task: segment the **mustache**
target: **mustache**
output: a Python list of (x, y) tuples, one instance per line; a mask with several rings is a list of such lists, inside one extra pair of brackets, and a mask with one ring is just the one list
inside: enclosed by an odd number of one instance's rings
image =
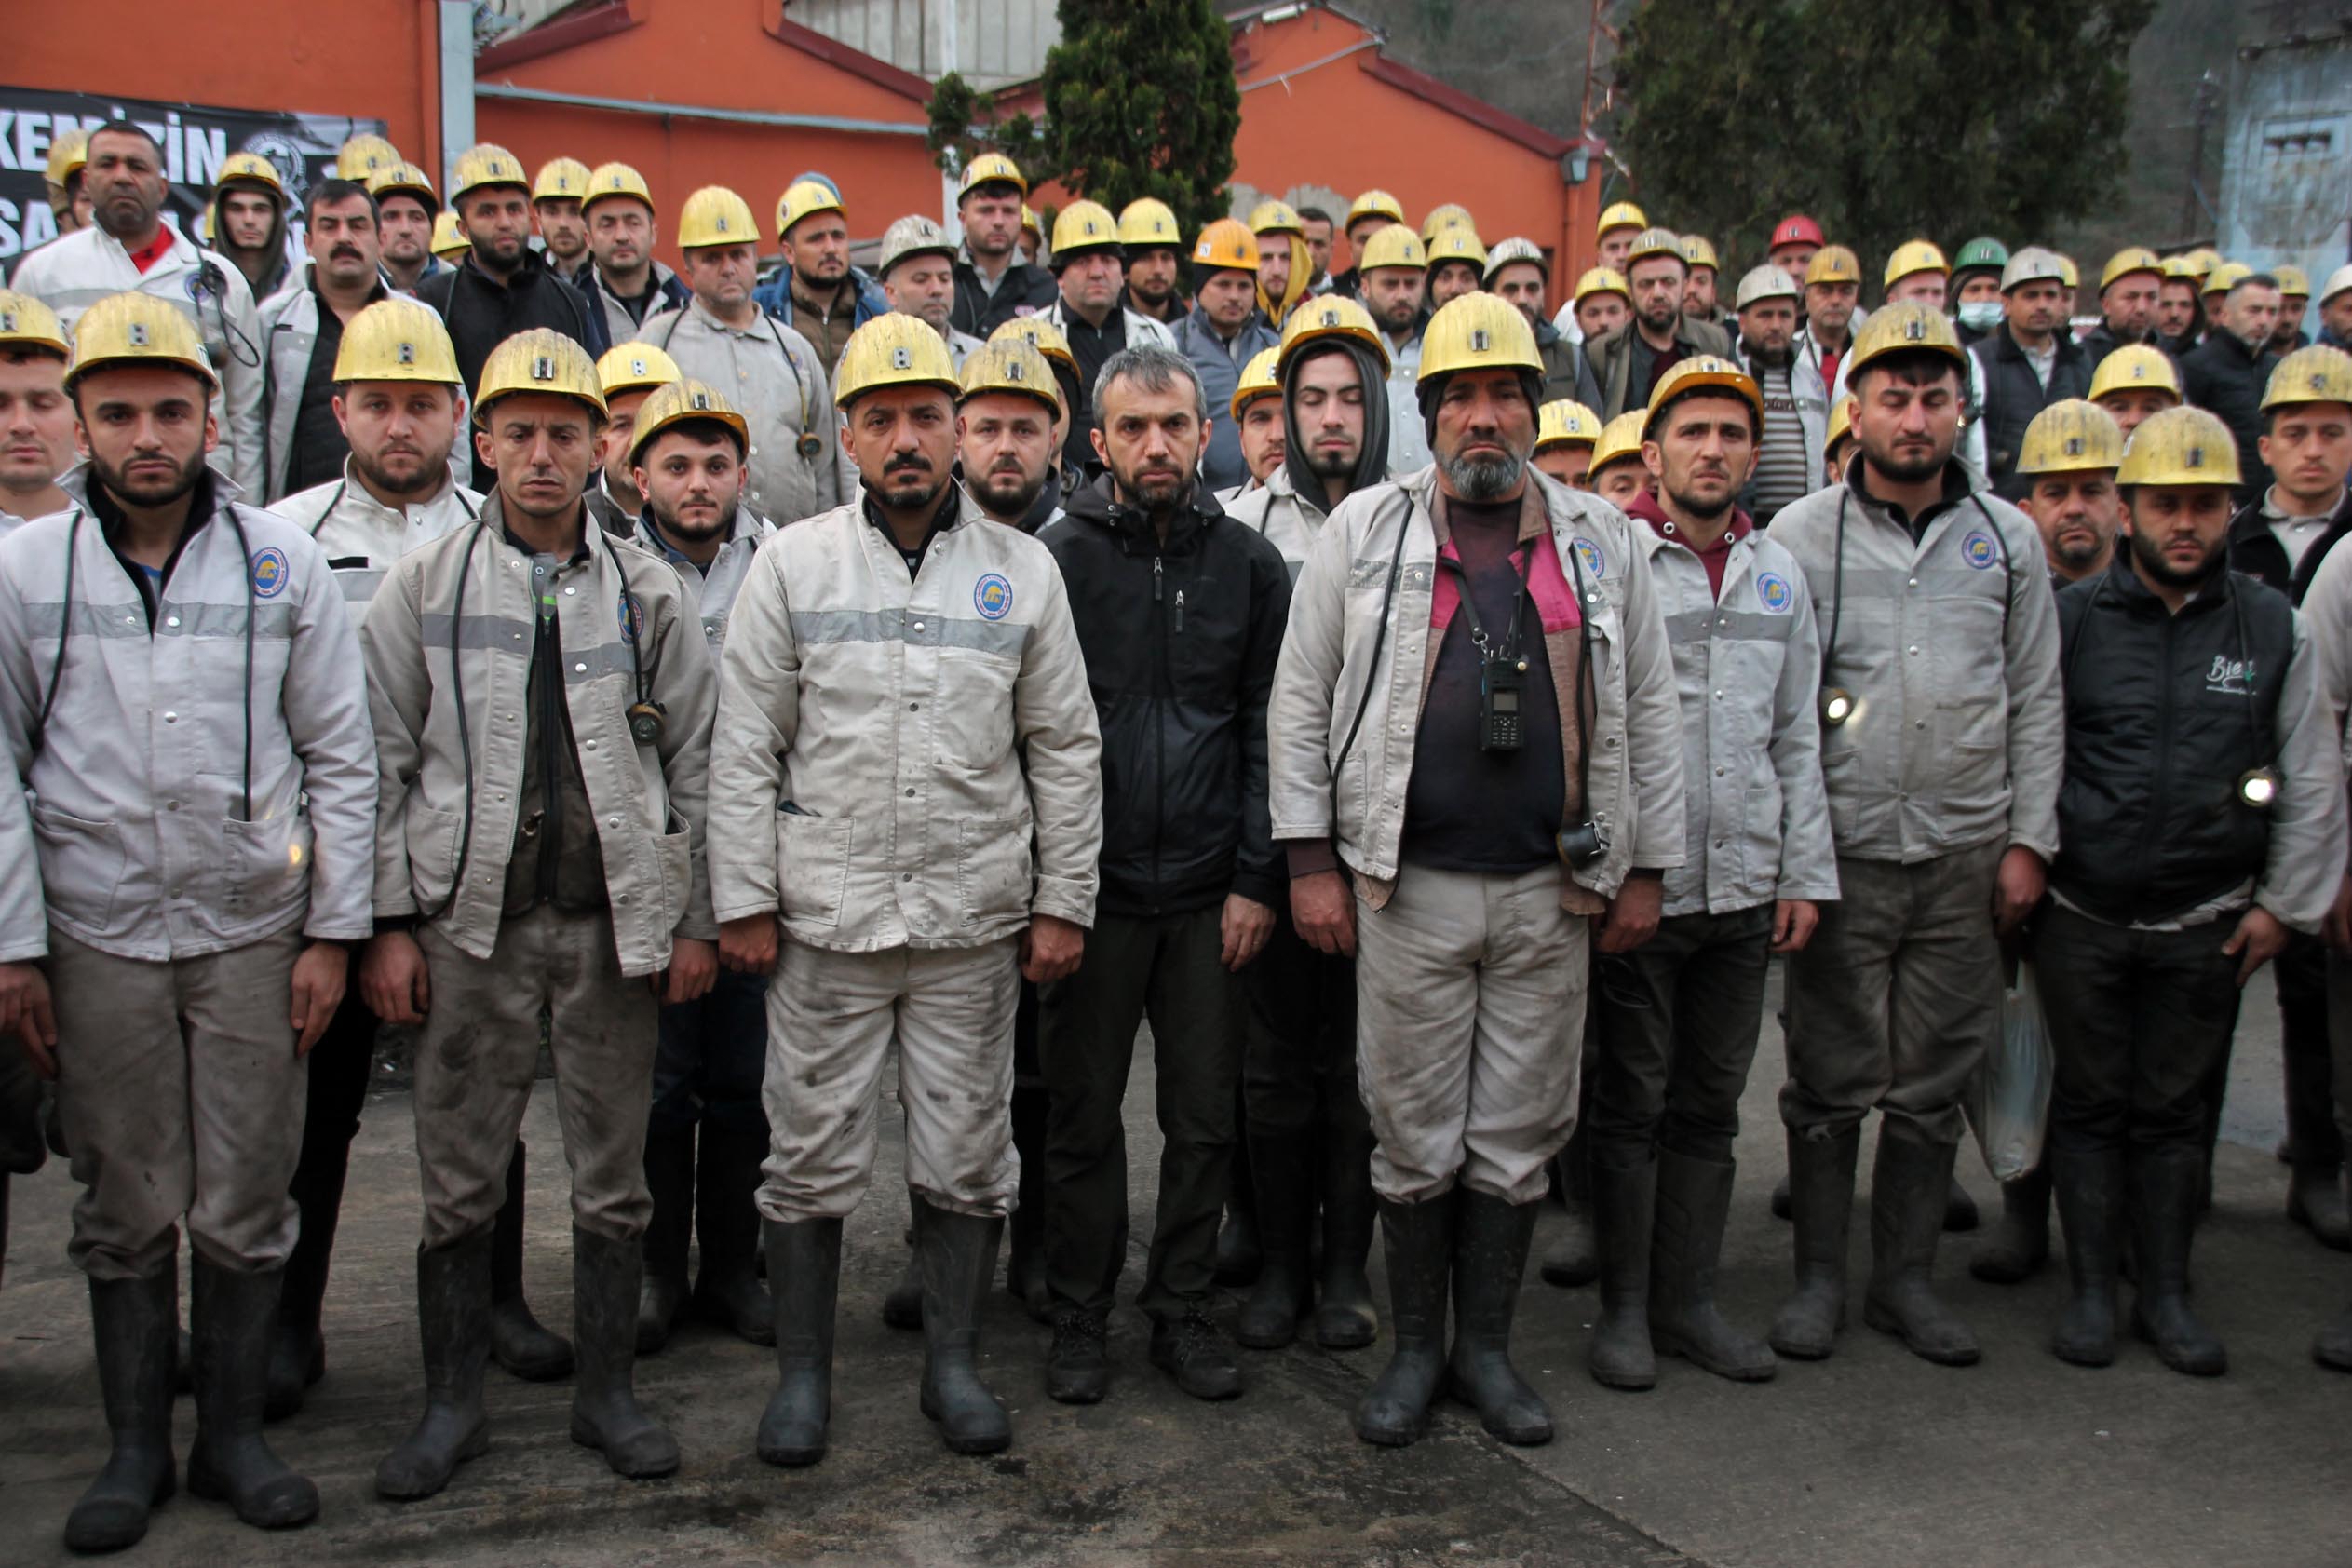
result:
[(895, 454), (885, 465), (884, 473), (887, 474), (904, 471), (928, 474), (934, 471), (934, 466), (927, 457), (918, 453)]

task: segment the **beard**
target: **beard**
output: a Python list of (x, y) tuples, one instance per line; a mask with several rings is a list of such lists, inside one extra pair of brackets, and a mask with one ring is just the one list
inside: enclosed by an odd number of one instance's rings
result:
[(1898, 456), (1891, 451), (1883, 453), (1864, 447), (1863, 453), (1871, 466), (1888, 479), (1900, 483), (1911, 483), (1925, 480), (1941, 472), (1949, 458), (1949, 452), (1937, 453), (1931, 444), (1921, 456)]
[(1743, 337), (1741, 342), (1750, 359), (1759, 367), (1776, 370), (1785, 370), (1793, 365), (1795, 355), (1792, 343), (1776, 349), (1764, 348)]
[(1525, 457), (1514, 455), (1503, 458), (1452, 457), (1443, 460), (1443, 471), (1454, 493), (1462, 499), (1475, 503), (1500, 500), (1522, 480), (1527, 465)]
[(409, 466), (407, 472), (398, 471), (387, 466), (386, 457), (367, 455), (354, 448), (351, 453), (352, 465), (370, 487), (385, 493), (404, 496), (422, 495), (438, 489), (447, 470), (447, 452), (437, 458), (423, 453), (398, 453), (386, 456)]
[(131, 505), (149, 508), (170, 505), (187, 495), (195, 488), (205, 470), (205, 455), (200, 452), (178, 465), (169, 478), (159, 479), (144, 476), (135, 480), (127, 476), (128, 464), (119, 468), (93, 453), (88, 461), (102, 486), (119, 499)]
[(1693, 518), (1709, 522), (1720, 518), (1733, 507), (1736, 493), (1727, 483), (1721, 495), (1710, 499), (1689, 493), (1685, 488), (1660, 486), (1667, 495), (1680, 509)]
[(1044, 490), (1049, 471), (1041, 469), (1034, 478), (1016, 469), (996, 469), (982, 475), (967, 477), (966, 488), (984, 510), (1000, 519), (1023, 518)]
[(1307, 455), (1307, 467), (1317, 478), (1326, 480), (1348, 478), (1354, 474), (1361, 454), (1360, 441), (1355, 450), (1344, 453), (1335, 451), (1310, 450)]
[(1150, 511), (1172, 507), (1184, 494), (1188, 480), (1183, 473), (1170, 469), (1156, 469), (1135, 475), (1114, 474), (1119, 489), (1136, 505)]
[(692, 543), (700, 544), (726, 537), (734, 529), (739, 511), (739, 498), (725, 502), (720, 508), (713, 521), (707, 525), (690, 524), (675, 515), (666, 515), (659, 506), (654, 507), (655, 520), (663, 531), (673, 536)]
[(2184, 572), (2173, 567), (2164, 555), (2162, 542), (2136, 532), (2129, 536), (2131, 552), (2135, 564), (2152, 579), (2177, 588), (2195, 588), (2210, 579), (2221, 566), (2226, 550), (2225, 543), (2209, 549), (2197, 568)]

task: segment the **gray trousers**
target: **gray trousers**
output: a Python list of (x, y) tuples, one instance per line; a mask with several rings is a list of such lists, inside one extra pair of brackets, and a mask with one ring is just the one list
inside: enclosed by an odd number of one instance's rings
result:
[(1840, 899), (1820, 904), (1820, 923), (1805, 950), (1791, 956), (1788, 976), (1790, 1078), (1779, 1096), (1782, 1119), (1791, 1131), (1823, 1140), (1856, 1126), (1871, 1109), (1913, 1124), (1930, 1142), (1956, 1145), (1966, 1129), (1960, 1104), (1966, 1087), (2000, 1031), (2001, 975), (1992, 907), (1996, 870), (2007, 846), (1997, 841), (1913, 865), (1839, 857)]
[(1588, 921), (1561, 908), (1561, 872), (1553, 866), (1519, 875), (1483, 875), (1404, 865), (1386, 905), (1376, 912), (1358, 895), (1357, 905), (1359, 1081), (1376, 1141), (1371, 1177), (1380, 1197), (1413, 1203), (1442, 1195), (1457, 1183), (1517, 1205), (1537, 1201), (1548, 1190), (1547, 1162), (1565, 1144), (1575, 1122), (1589, 968)]
[(506, 1172), (528, 1102), (536, 1066), (542, 1009), (550, 1015), (549, 1036), (575, 1226), (609, 1239), (632, 1240), (643, 1231), (652, 1210), (642, 1166), (656, 1039), (656, 1000), (646, 980), (621, 975), (609, 914), (568, 914), (545, 905), (503, 921), (489, 961), (465, 953), (427, 924), (417, 934), (428, 968), (429, 1008), (415, 1051), (413, 1099), (424, 1203), (423, 1245), (442, 1247), (491, 1227), (505, 1198)]
[(170, 1265), (182, 1217), (197, 1254), (225, 1271), (253, 1273), (282, 1266), (295, 1244), (299, 1213), (287, 1190), (299, 1157), (305, 1112), (307, 1066), (291, 1022), (292, 967), (306, 940), (298, 926), (242, 947), (196, 958), (155, 962), (109, 955), (52, 927), (48, 968), (60, 1034), (58, 1104), (81, 1196), (75, 1205), (69, 1257), (95, 1279), (144, 1277)]

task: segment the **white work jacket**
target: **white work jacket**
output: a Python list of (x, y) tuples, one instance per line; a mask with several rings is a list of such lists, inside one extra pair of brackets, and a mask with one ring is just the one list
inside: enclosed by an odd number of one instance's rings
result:
[(1418, 398), (1419, 367), (1424, 339), (1417, 329), (1411, 340), (1400, 345), (1383, 336), (1391, 362), (1386, 389), (1390, 407), (1388, 473), (1391, 479), (1400, 482), (1432, 464), (1433, 458)]
[(757, 551), (776, 531), (772, 522), (739, 506), (731, 533), (710, 565), (703, 569), (663, 541), (641, 511), (629, 536), (642, 548), (669, 561), (678, 573), (699, 616), (714, 666), (721, 655), (733, 605), (749, 575)]
[(12, 755), (0, 750), (0, 963), (29, 961), (47, 955), (47, 933), (38, 861), (29, 811), (30, 804)]
[(394, 562), (410, 551), (468, 524), (480, 517), (482, 497), (451, 480), (429, 499), (394, 509), (378, 501), (358, 479), (347, 458), (344, 477), (281, 500), (273, 509), (304, 529), (319, 544), (342, 588), (355, 621), (361, 617)]
[(1315, 537), (1326, 520), (1323, 513), (1299, 494), (1286, 466), (1278, 464), (1263, 485), (1251, 487), (1223, 505), (1226, 514), (1264, 535), (1282, 554), (1294, 587)]
[[(855, 471), (843, 449), (827, 372), (810, 343), (789, 325), (764, 312), (743, 330), (723, 324), (697, 300), (648, 317), (635, 339), (666, 350), (687, 378), (703, 381), (727, 397), (749, 423), (745, 503), (761, 515), (785, 526), (838, 506), (855, 494)], [(815, 435), (816, 452), (804, 457), (799, 449), (803, 435)]]

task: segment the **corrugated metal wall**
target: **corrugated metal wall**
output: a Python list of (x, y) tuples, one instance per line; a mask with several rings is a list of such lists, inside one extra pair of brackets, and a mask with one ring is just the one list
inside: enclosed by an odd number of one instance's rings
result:
[[(1059, 40), (1059, 23), (1053, 0), (788, 0), (784, 15), (790, 20), (914, 74), (935, 78), (953, 68), (981, 88), (1035, 77), (1041, 71), (1047, 49)], [(950, 58), (951, 32), (947, 11), (953, 6), (954, 59)]]

